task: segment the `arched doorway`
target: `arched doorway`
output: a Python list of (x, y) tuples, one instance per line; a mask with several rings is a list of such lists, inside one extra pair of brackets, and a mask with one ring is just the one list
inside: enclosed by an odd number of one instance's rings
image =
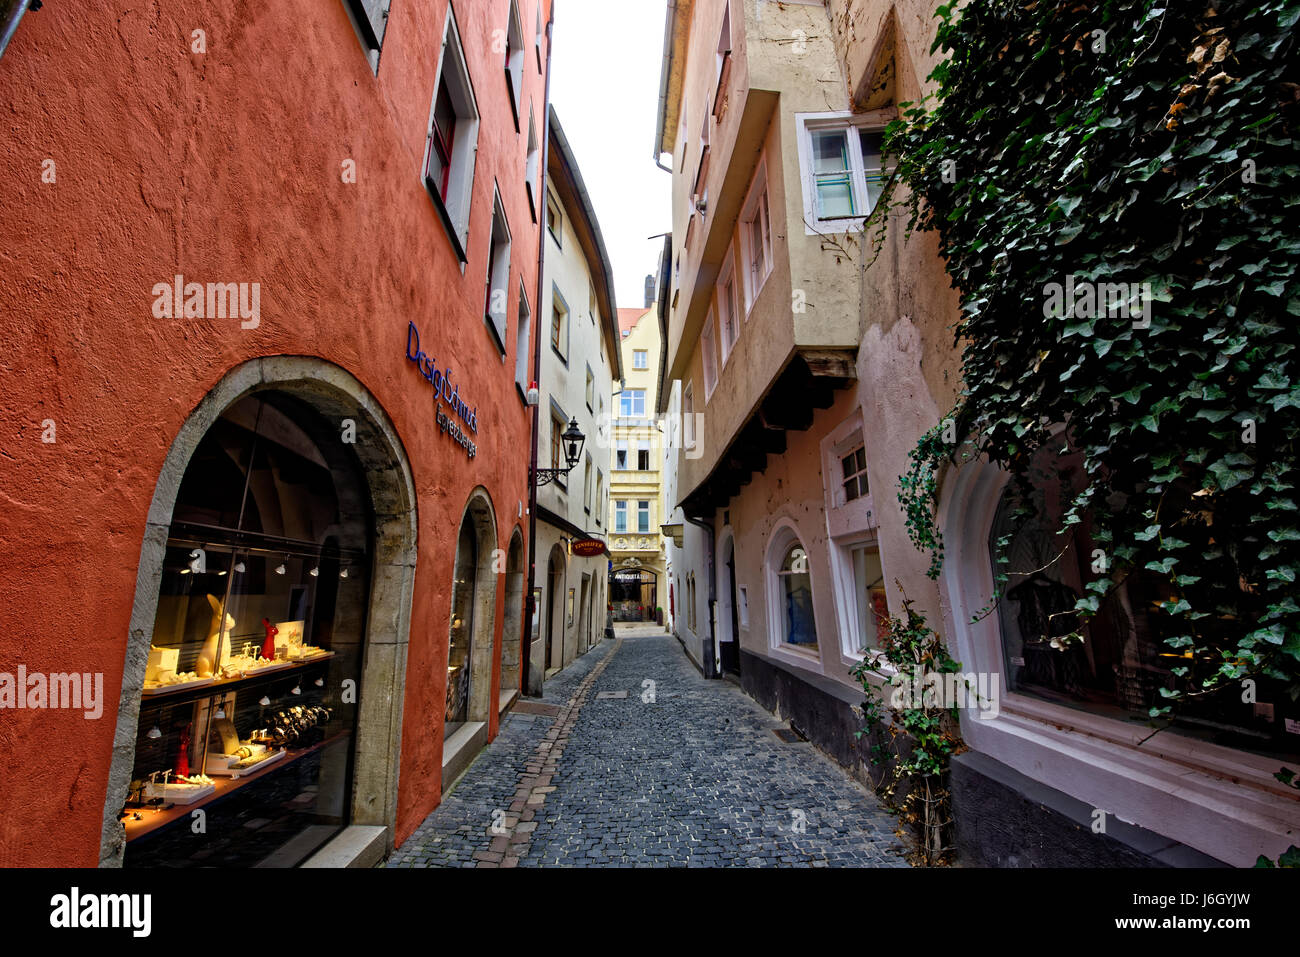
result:
[(657, 572), (637, 564), (616, 568), (610, 573), (609, 591), (610, 601), (613, 607), (613, 620), (625, 622), (654, 622), (657, 603)]
[(492, 565), (497, 539), (495, 518), (488, 493), (480, 487), (473, 492), (462, 517), (453, 569), (452, 602), (449, 629), (446, 705), (443, 739), (449, 738), (468, 724), (488, 722), (493, 705), (491, 686), (496, 602), (497, 574)]
[(565, 611), (564, 591), (566, 579), (566, 559), (563, 551), (557, 544), (551, 551), (548, 562), (547, 595), (547, 636), (545, 644), (545, 671), (547, 675), (562, 667)]
[(719, 561), (717, 566), (718, 580), (717, 586), (718, 602), (718, 643), (719, 665), (724, 672), (740, 675), (740, 652), (734, 535), (726, 530), (718, 552)]
[(504, 704), (517, 691), (521, 691), (522, 639), (525, 582), (523, 536), (520, 529), (516, 527), (508, 549), (505, 573), (505, 614), (502, 631), (500, 677), (500, 699)]
[[(385, 825), (390, 849), (397, 802), (398, 761), (417, 528), (414, 484), (401, 442), (376, 400), (346, 371), (312, 356), (252, 360), (228, 372), (184, 422), (168, 452), (151, 503), (141, 555), (104, 809), (100, 864), (286, 866), (298, 863), (349, 824)], [(118, 816), (128, 801), (146, 801), (161, 797), (148, 814)], [(207, 774), (212, 784), (177, 785), (174, 775), (186, 766), (192, 776)], [(204, 808), (207, 834), (193, 832), (190, 810)], [(257, 819), (260, 827), (222, 826)]]

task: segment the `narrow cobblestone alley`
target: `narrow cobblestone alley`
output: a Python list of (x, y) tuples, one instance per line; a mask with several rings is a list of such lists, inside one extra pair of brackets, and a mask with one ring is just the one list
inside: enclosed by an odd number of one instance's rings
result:
[(523, 707), (557, 714), (510, 713), (497, 738), (477, 759), (442, 803), (392, 856), (387, 866), (905, 866), (893, 819), (870, 793), (806, 742), (784, 743), (773, 731), (784, 726), (729, 682), (704, 680), (670, 635), (621, 632), (617, 641), (606, 641), (548, 682), (543, 703), (525, 702)]

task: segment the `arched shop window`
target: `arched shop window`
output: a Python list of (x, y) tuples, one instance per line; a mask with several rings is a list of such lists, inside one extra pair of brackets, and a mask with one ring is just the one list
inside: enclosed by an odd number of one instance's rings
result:
[[(1081, 523), (1065, 528), (1061, 520), (1062, 502), (1083, 481), (1077, 463), (1068, 457), (1040, 469), (1040, 479), (1023, 494), (1010, 483), (1002, 494), (989, 536), (994, 574), (1005, 579), (996, 609), (1008, 690), (1121, 721), (1149, 723), (1149, 708), (1165, 704), (1161, 688), (1174, 689), (1182, 679), (1174, 669), (1208, 665), (1164, 643), (1180, 622), (1156, 610), (1173, 595), (1164, 577), (1142, 570), (1132, 571), (1086, 623), (1073, 610), (1091, 582), (1108, 573), (1097, 557), (1104, 556), (1091, 536), (1094, 521), (1088, 512)], [(1286, 694), (1280, 682), (1257, 677), (1253, 701), (1244, 701), (1241, 686), (1194, 698), (1177, 708), (1171, 731), (1217, 744), (1294, 760), (1300, 741), (1300, 707)], [(1231, 625), (1204, 619), (1199, 626), (1205, 629)], [(1201, 533), (1190, 527), (1179, 534), (1185, 537)], [(1169, 495), (1185, 494), (1174, 488)]]
[(467, 512), (461, 524), (454, 569), (451, 621), (449, 635), (449, 654), (444, 737), (448, 737), (465, 724), (469, 716), (470, 691), (472, 667), (472, 642), (474, 631), (474, 601), (477, 588), (478, 544), (472, 516)]
[(783, 522), (777, 528), (768, 545), (766, 564), (768, 605), (771, 646), (775, 649), (797, 650), (801, 653), (815, 655), (819, 652), (815, 622), (809, 557), (793, 526)]
[(209, 429), (186, 469), (172, 517), (141, 704), (132, 781), (125, 810), (126, 866), (292, 866), (300, 863), (348, 823), (373, 524), (359, 466), (335, 426), (301, 400), (275, 391), (236, 401)]

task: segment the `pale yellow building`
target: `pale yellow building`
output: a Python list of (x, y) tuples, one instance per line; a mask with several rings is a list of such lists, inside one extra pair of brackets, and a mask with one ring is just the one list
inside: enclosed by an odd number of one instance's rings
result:
[(669, 606), (664, 546), (660, 528), (665, 513), (662, 495), (662, 454), (664, 438), (657, 410), (662, 342), (654, 304), (640, 309), (619, 309), (620, 347), (624, 376), (622, 392), (614, 393), (609, 433), (610, 459), (609, 545), (611, 556), (609, 603), (613, 621), (661, 621)]

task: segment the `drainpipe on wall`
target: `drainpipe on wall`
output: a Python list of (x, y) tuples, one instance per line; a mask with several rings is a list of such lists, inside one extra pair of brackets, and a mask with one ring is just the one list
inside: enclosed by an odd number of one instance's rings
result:
[(661, 160), (660, 147), (662, 143), (670, 77), (673, 63), (673, 48), (672, 44), (673, 28), (676, 15), (676, 0), (668, 0), (666, 18), (663, 63), (661, 69), (661, 83), (654, 155), (654, 161), (661, 170), (673, 174), (672, 168), (664, 165)]
[(539, 239), (536, 293), (534, 315), (533, 372), (538, 385), (538, 402), (533, 406), (529, 482), (529, 560), (522, 648), (521, 675), (521, 696), (540, 697), (543, 690), (540, 683), (535, 690), (530, 688), (531, 664), (532, 620), (540, 612), (534, 605), (536, 561), (537, 492), (536, 475), (538, 464), (541, 384), (540, 375), (542, 328), (542, 311), (546, 238), (545, 193), (548, 174), (551, 105), (550, 94), (553, 31), (556, 0), (552, 0), (546, 31), (547, 50), (542, 155), (540, 159), (539, 194), (537, 198)]
[(41, 0), (0, 0), (0, 56), (3, 56), (5, 49), (15, 33), (24, 14), (29, 10), (39, 10), (42, 5)]
[(705, 679), (720, 678), (716, 652), (717, 640), (715, 616), (716, 592), (714, 529), (710, 523), (686, 516), (687, 521), (706, 531), (707, 554), (708, 603), (709, 616), (709, 640), (705, 648), (703, 666)]

